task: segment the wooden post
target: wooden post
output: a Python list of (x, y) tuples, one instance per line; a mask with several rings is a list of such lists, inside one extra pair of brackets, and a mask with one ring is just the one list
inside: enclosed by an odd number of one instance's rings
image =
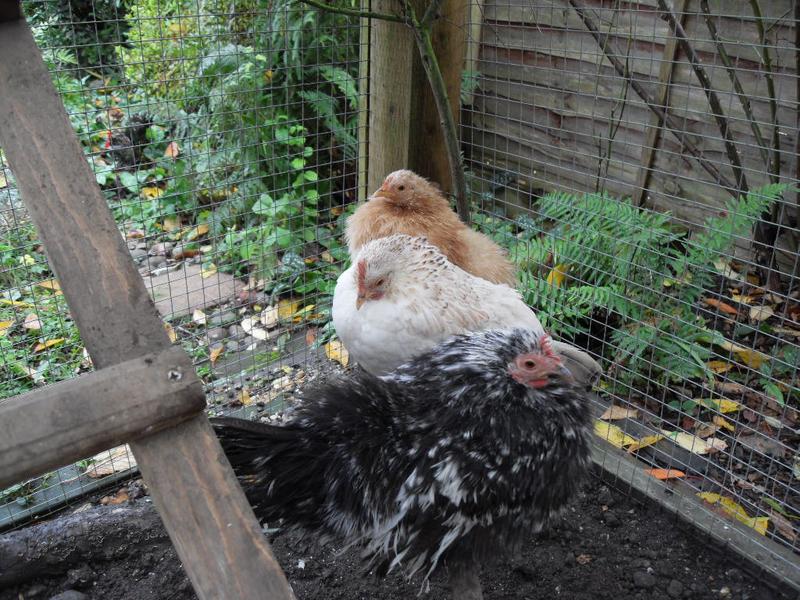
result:
[[(433, 28), (432, 35), (434, 48), (447, 89), (448, 97), (457, 128), (460, 122), (460, 95), (462, 74), (467, 56), (469, 0), (442, 0), (440, 17)], [(420, 86), (423, 93), (416, 93), (412, 96), (419, 99), (419, 121), (411, 124), (412, 153), (409, 164), (411, 169), (438, 183), (445, 192), (452, 191), (449, 165), (439, 117), (433, 95), (420, 65), (421, 79), (414, 78), (415, 85)]]
[[(26, 22), (21, 19), (0, 24), (0, 139), (26, 205), (44, 243), (52, 268), (58, 277), (72, 315), (96, 367), (100, 369), (167, 350), (171, 346), (162, 323), (136, 269), (72, 129), (70, 122)], [(259, 599), (294, 600), (293, 593), (272, 552), (203, 411), (177, 425), (130, 443), (167, 530), (200, 599)], [(42, 435), (59, 427), (48, 419), (40, 424)], [(144, 375), (140, 385), (149, 385)]]
[[(643, 150), (641, 163), (633, 193), (633, 205), (642, 206), (649, 183), (656, 149), (659, 144), (664, 122), (657, 114), (651, 114)], [(675, 69), (678, 46), (678, 37), (673, 35), (667, 42), (664, 48), (659, 74), (659, 84), (656, 94), (656, 104), (666, 112), (668, 107), (672, 75)], [(679, 0), (675, 10), (682, 26), (686, 19), (686, 10), (689, 0)]]
[[(410, 28), (403, 24), (372, 20), (369, 38), (369, 130), (367, 190), (369, 194), (378, 188), (386, 174), (401, 168), (409, 168), (437, 182), (446, 191), (450, 190), (449, 166), (436, 107)], [(433, 30), (434, 46), (447, 87), (449, 101), (457, 124), (459, 120), (461, 76), (466, 55), (467, 37), (466, 29), (468, 9), (467, 0), (443, 0), (441, 16)], [(396, 14), (399, 10), (398, 0), (372, 0), (370, 9), (374, 12)], [(428, 3), (422, 0), (412, 0), (412, 5), (420, 16)]]

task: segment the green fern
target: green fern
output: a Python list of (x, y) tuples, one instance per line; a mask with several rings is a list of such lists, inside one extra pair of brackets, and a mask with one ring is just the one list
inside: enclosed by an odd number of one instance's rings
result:
[[(520, 266), (524, 299), (535, 308), (544, 326), (567, 338), (588, 334), (592, 317), (614, 326), (604, 359), (613, 367), (618, 383), (642, 390), (680, 381), (713, 376), (706, 364), (712, 357), (711, 342), (716, 336), (693, 311), (693, 307), (715, 276), (714, 262), (730, 252), (737, 239), (749, 237), (757, 221), (786, 188), (779, 185), (771, 185), (727, 203), (723, 214), (707, 219), (702, 230), (691, 234), (674, 229), (670, 214), (647, 211), (605, 194), (572, 195), (556, 191), (538, 199), (533, 216), (523, 216), (512, 222), (483, 214), (476, 217), (478, 227), (508, 249), (513, 260)], [(566, 275), (561, 282), (547, 280), (556, 265)]]

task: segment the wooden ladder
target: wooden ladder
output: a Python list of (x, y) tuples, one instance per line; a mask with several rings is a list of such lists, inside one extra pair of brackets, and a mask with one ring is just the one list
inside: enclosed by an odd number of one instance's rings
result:
[(40, 235), (75, 322), (97, 371), (0, 402), (0, 488), (129, 441), (146, 484), (197, 595), (203, 599), (294, 599), (294, 595), (267, 542), (204, 413), (206, 403), (202, 386), (186, 353), (172, 345), (74, 133), (65, 110), (17, 2), (0, 2), (0, 146), (5, 152), (28, 211)]

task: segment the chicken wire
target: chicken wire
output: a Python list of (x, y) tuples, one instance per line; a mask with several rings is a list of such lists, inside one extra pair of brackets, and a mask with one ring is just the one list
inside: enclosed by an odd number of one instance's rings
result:
[[(482, 210), (476, 218), (483, 229), (508, 246), (523, 269), (523, 292), (552, 331), (585, 347), (601, 359), (604, 373), (597, 396), (597, 434), (622, 449), (602, 445), (595, 459), (617, 478), (619, 487), (666, 499), (681, 514), (722, 539), (734, 528), (747, 534), (730, 544), (796, 584), (800, 581), (798, 530), (800, 514), (800, 456), (798, 450), (800, 299), (798, 248), (798, 98), (800, 59), (797, 2), (590, 2), (559, 0), (484, 0), (471, 5), (469, 48), (462, 92), (462, 143), (471, 194)], [(743, 220), (744, 228), (729, 226), (747, 210), (724, 189), (737, 181), (718, 121), (723, 120), (751, 191), (777, 181), (788, 185), (765, 212)], [(752, 252), (757, 229), (778, 232), (774, 264)], [(722, 119), (715, 118), (708, 96), (689, 58), (694, 54), (720, 104)], [(677, 41), (667, 11), (681, 24), (689, 49)], [(681, 280), (674, 256), (695, 257)], [(674, 232), (695, 232), (674, 239), (652, 224), (662, 222)], [(711, 248), (703, 242), (727, 236), (731, 243)], [(686, 294), (694, 280), (705, 280), (700, 294)], [(625, 275), (622, 261), (642, 266)], [(707, 169), (689, 150), (693, 145)], [(772, 160), (776, 145), (780, 168)]]
[[(319, 13), (294, 2), (247, 0), (181, 0), (138, 2), (123, 0), (35, 0), (22, 6), (86, 155), (171, 338), (191, 355), (206, 387), (211, 413), (270, 413), (289, 405), (298, 386), (341, 366), (342, 352), (328, 344), (331, 293), (347, 254), (339, 243), (344, 207), (356, 201), (363, 82), (359, 79), (361, 30), (357, 19)], [(93, 368), (19, 196), (8, 164), (0, 161), (0, 213), (3, 289), (0, 298), (0, 363), (4, 384), (0, 399), (72, 377)], [(0, 492), (0, 527), (16, 526), (132, 474), (135, 462), (124, 446)]]

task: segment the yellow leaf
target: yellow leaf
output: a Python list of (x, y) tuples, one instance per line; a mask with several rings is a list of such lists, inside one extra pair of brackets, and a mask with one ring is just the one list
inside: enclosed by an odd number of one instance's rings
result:
[(22, 264), (26, 266), (31, 266), (35, 265), (36, 261), (31, 255), (27, 254), (26, 254), (20, 258), (19, 261)]
[(56, 292), (61, 291), (60, 285), (57, 280), (53, 279), (49, 279), (51, 280), (47, 280), (37, 283), (36, 285), (45, 289), (48, 289)]
[(201, 270), (201, 274), (202, 278), (208, 278), (218, 273), (217, 268), (214, 263), (210, 263), (207, 267)]
[(594, 425), (594, 430), (595, 434), (617, 447), (620, 448), (636, 443), (636, 439), (628, 435), (618, 426), (596, 419)]
[(321, 253), (321, 259), (326, 262), (330, 263), (334, 263), (335, 261), (334, 257), (331, 255), (329, 251), (326, 250)]
[(628, 408), (615, 405), (611, 405), (603, 414), (600, 419), (608, 421), (613, 420), (618, 420), (630, 418), (632, 419), (638, 417), (638, 409)]
[(204, 223), (197, 226), (193, 228), (186, 233), (184, 237), (185, 241), (192, 241), (198, 238), (207, 234), (210, 230), (209, 225)]
[(726, 429), (730, 431), (735, 431), (735, 425), (725, 418), (719, 415), (712, 416), (712, 422), (716, 425), (722, 428)]
[(10, 327), (14, 325), (14, 321), (0, 321), (0, 337), (4, 336), (7, 332)]
[(331, 360), (338, 362), (346, 367), (349, 362), (349, 354), (343, 344), (339, 340), (335, 340), (324, 345), (326, 356)]
[(148, 199), (154, 199), (159, 197), (164, 194), (164, 190), (158, 187), (154, 186), (146, 186), (141, 189), (140, 194), (143, 198)]
[(180, 153), (180, 149), (178, 143), (172, 140), (167, 146), (164, 153), (165, 157), (173, 158), (173, 159), (178, 157)]
[(734, 365), (728, 362), (720, 360), (713, 360), (706, 363), (706, 366), (710, 369), (715, 373), (719, 374), (724, 373), (732, 369)]
[(39, 352), (46, 349), (62, 344), (65, 340), (65, 338), (56, 338), (47, 340), (42, 343), (38, 343), (34, 348), (34, 352)]
[(736, 294), (734, 293), (731, 297), (734, 301), (743, 304), (751, 304), (754, 299), (753, 296)]
[(179, 215), (172, 216), (164, 217), (163, 224), (163, 230), (167, 232), (173, 232), (181, 227), (181, 219)]
[(21, 301), (10, 300), (8, 299), (0, 298), (0, 304), (14, 307), (23, 308), (33, 308), (33, 305), (29, 303)]
[(207, 316), (203, 311), (199, 309), (194, 309), (192, 316), (192, 320), (195, 324), (202, 325), (207, 324)]
[(685, 472), (675, 469), (666, 469), (653, 468), (649, 469), (645, 469), (645, 473), (654, 477), (660, 480), (664, 480), (676, 478), (682, 478), (686, 476)]
[(696, 495), (708, 503), (719, 507), (724, 513), (757, 531), (760, 535), (765, 535), (769, 521), (769, 517), (750, 517), (744, 508), (731, 498), (716, 493), (706, 492), (701, 492)]
[(210, 353), (210, 361), (212, 365), (216, 362), (224, 350), (224, 346), (220, 344), (220, 345), (212, 349)]
[(298, 323), (302, 322), (305, 318), (309, 318), (315, 306), (314, 304), (305, 306), (299, 310), (292, 316), (293, 322)]
[(656, 435), (645, 436), (629, 446), (628, 445), (627, 452), (632, 453), (654, 444), (663, 439), (664, 439), (664, 436), (660, 434), (654, 434)]
[(250, 405), (253, 401), (251, 397), (247, 388), (243, 388), (243, 389), (239, 391), (237, 400), (244, 406)]
[(711, 399), (695, 399), (695, 402), (713, 410), (726, 414), (739, 411), (742, 407), (740, 403), (727, 399), (720, 399), (715, 398)]
[(768, 306), (754, 306), (750, 308), (749, 316), (750, 320), (758, 322), (768, 319), (774, 315), (774, 311), (772, 307)]
[(557, 287), (561, 286), (564, 282), (571, 265), (557, 264), (549, 273), (546, 280), (548, 284)]
[(768, 357), (760, 352), (733, 343), (727, 340), (725, 340), (719, 344), (720, 347), (728, 351), (735, 353), (738, 359), (751, 368), (758, 369), (761, 365)]
[(175, 343), (177, 340), (177, 335), (170, 323), (164, 323), (164, 327), (168, 335), (168, 337), (171, 343)]
[(285, 321), (291, 319), (297, 312), (301, 306), (301, 302), (292, 300), (285, 299), (278, 302), (278, 316), (280, 320)]
[(728, 446), (724, 441), (711, 438), (704, 440), (698, 437), (688, 433), (680, 431), (671, 431), (661, 430), (666, 438), (671, 440), (683, 448), (691, 452), (698, 454), (707, 454), (713, 450), (722, 450)]
[(274, 74), (272, 70), (271, 69), (264, 71), (264, 78), (267, 83), (271, 82), (273, 78)]

